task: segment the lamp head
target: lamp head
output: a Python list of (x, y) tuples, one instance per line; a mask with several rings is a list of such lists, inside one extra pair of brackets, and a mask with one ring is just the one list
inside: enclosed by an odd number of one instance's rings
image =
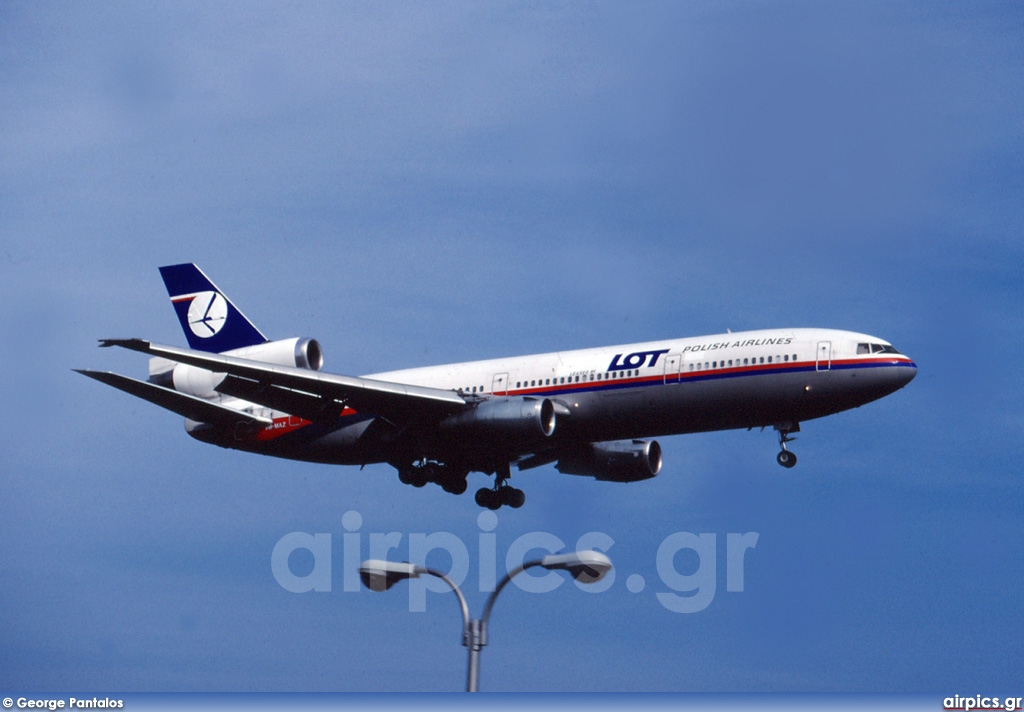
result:
[(409, 563), (401, 562), (391, 562), (383, 560), (367, 560), (362, 563), (359, 569), (361, 581), (366, 587), (374, 591), (386, 591), (399, 581), (411, 578), (417, 578), (423, 572), (421, 568)]
[(593, 550), (586, 550), (562, 554), (555, 554), (544, 557), (540, 564), (543, 568), (551, 570), (566, 570), (578, 581), (582, 583), (595, 583), (601, 580), (612, 567), (610, 559), (603, 553)]

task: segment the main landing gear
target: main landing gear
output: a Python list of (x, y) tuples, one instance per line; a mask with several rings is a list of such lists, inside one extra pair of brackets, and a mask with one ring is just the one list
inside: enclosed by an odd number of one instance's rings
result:
[[(468, 468), (450, 465), (428, 460), (422, 460), (400, 466), (395, 464), (401, 483), (420, 488), (431, 482), (437, 484), (448, 493), (459, 495), (465, 493), (468, 488), (467, 480)], [(498, 466), (495, 475), (495, 484), (493, 488), (480, 488), (475, 495), (475, 500), (478, 505), (495, 511), (504, 505), (519, 509), (525, 502), (525, 495), (523, 491), (507, 484), (511, 470), (509, 462)]]
[(797, 438), (790, 437), (790, 433), (799, 432), (799, 424), (794, 422), (778, 423), (774, 427), (778, 431), (781, 450), (777, 456), (777, 461), (782, 467), (791, 468), (796, 465), (797, 459), (795, 453), (791, 452), (787, 449), (786, 444)]
[(525, 504), (525, 495), (523, 491), (505, 484), (510, 477), (510, 463), (503, 463), (495, 473), (495, 486), (491, 488), (481, 488), (476, 492), (475, 500), (478, 505), (495, 511), (504, 505), (517, 509)]
[(521, 507), (525, 502), (525, 494), (522, 490), (506, 485), (493, 488), (482, 488), (477, 491), (475, 496), (475, 500), (478, 505), (492, 510), (496, 510), (505, 505), (509, 506), (515, 509)]
[(402, 483), (420, 488), (431, 482), (438, 484), (446, 492), (457, 495), (463, 494), (468, 489), (467, 477), (468, 471), (463, 469), (435, 462), (427, 461), (418, 464), (414, 463), (398, 468), (399, 478)]

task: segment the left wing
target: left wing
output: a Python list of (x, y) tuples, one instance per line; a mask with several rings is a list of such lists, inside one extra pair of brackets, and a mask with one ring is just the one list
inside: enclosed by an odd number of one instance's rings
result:
[(235, 426), (239, 424), (265, 426), (273, 424), (272, 420), (157, 385), (140, 381), (114, 373), (74, 369), (79, 373), (148, 401), (190, 419), (201, 422)]
[(332, 374), (212, 353), (155, 344), (141, 339), (105, 339), (100, 342), (101, 347), (117, 346), (224, 374), (224, 380), (214, 388), (219, 392), (315, 421), (332, 421), (346, 407), (376, 415), (395, 423), (411, 418), (428, 417), (440, 418), (465, 409), (468, 401), (454, 391)]

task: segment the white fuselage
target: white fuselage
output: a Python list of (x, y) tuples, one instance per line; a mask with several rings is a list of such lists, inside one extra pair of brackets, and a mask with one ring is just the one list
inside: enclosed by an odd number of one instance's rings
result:
[[(567, 443), (608, 441), (725, 429), (769, 426), (796, 427), (799, 422), (860, 406), (901, 388), (916, 375), (916, 364), (879, 338), (848, 331), (800, 328), (751, 331), (478, 361), (371, 374), (363, 378), (457, 391), (469, 398), (535, 397), (552, 400), (557, 406), (558, 427), (550, 440), (530, 450), (564, 447)], [(220, 443), (286, 457), (347, 464), (389, 460), (387, 444), (373, 441), (372, 416), (347, 410), (335, 426), (309, 428), (284, 414), (266, 412), (276, 420), (251, 442)], [(466, 442), (452, 443), (442, 439), (425, 441), (423, 457), (443, 457), (456, 446), (463, 452), (473, 452)], [(483, 442), (480, 449), (492, 449), (501, 443)]]

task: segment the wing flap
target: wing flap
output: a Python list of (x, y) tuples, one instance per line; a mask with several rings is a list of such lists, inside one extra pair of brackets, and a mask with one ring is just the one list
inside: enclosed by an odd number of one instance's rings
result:
[(325, 398), (314, 394), (262, 383), (250, 379), (228, 374), (216, 388), (217, 392), (236, 397), (315, 422), (331, 422), (337, 419), (345, 405), (332, 398)]
[(265, 426), (274, 423), (269, 419), (257, 416), (157, 385), (141, 381), (114, 373), (74, 369), (79, 373), (162, 407), (197, 422), (233, 425), (240, 423), (254, 423)]

